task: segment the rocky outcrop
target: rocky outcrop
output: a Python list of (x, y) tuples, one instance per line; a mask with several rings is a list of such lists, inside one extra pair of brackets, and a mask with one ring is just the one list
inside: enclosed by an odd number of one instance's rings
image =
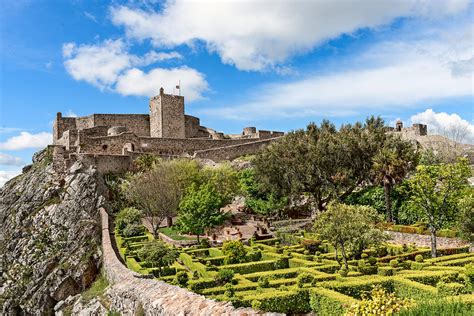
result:
[(44, 151), (39, 155), (35, 155), (33, 166), (25, 169), (23, 174), (9, 181), (0, 191), (0, 251), (2, 255), (0, 260), (0, 303), (3, 314), (30, 314), (45, 315), (52, 314), (54, 305), (67, 297), (81, 292), (93, 282), (97, 274), (101, 260), (100, 239), (100, 223), (97, 208), (103, 203), (99, 190), (100, 179), (94, 167), (87, 168), (77, 161), (66, 174), (57, 174), (54, 170), (51, 157)]

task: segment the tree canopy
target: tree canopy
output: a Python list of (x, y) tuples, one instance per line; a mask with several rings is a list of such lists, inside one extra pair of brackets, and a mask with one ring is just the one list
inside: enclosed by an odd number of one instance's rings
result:
[(422, 165), (418, 166), (415, 174), (409, 180), (409, 185), (412, 192), (411, 201), (413, 205), (422, 213), (424, 218), (427, 222), (431, 233), (431, 247), (432, 257), (436, 257), (436, 232), (440, 229), (448, 222), (453, 221), (458, 203), (468, 185), (468, 178), (471, 174), (471, 170), (469, 166), (467, 158), (459, 158), (455, 164), (443, 164), (426, 166)]

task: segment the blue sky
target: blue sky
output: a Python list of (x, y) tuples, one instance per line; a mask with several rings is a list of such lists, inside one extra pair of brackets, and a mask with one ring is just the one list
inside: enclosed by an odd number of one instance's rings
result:
[(287, 131), (327, 118), (338, 124), (362, 120), (369, 115), (382, 115), (390, 125), (399, 117), (408, 125), (415, 121), (429, 124), (433, 134), (456, 124), (467, 127), (466, 141), (474, 142), (473, 108), (474, 28), (474, 4), (469, 1), (390, 1), (386, 0), (334, 1), (222, 1), (118, 1), (72, 0), (35, 0), (0, 1), (1, 40), (0, 115), (0, 185), (31, 161), (31, 154), (51, 141), (52, 121), (59, 110), (64, 115), (87, 115), (93, 113), (146, 113), (149, 99), (162, 85), (169, 94), (180, 79), (188, 113), (199, 116), (202, 124), (227, 133), (238, 133), (245, 126)]

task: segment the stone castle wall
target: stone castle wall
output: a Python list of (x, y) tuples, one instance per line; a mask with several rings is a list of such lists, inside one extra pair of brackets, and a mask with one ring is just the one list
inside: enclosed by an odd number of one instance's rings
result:
[(217, 162), (224, 160), (231, 160), (241, 156), (246, 155), (254, 154), (266, 146), (271, 142), (275, 140), (275, 138), (270, 138), (272, 139), (267, 139), (241, 144), (224, 147), (216, 148), (209, 149), (196, 151), (193, 157), (203, 159), (210, 159)]
[[(230, 302), (218, 302), (211, 300), (182, 288), (168, 284), (162, 281), (151, 279), (142, 278), (142, 276), (126, 268), (118, 258), (113, 248), (111, 231), (109, 228), (109, 218), (105, 209), (99, 208), (102, 228), (103, 267), (108, 280), (111, 285), (107, 293), (110, 298), (111, 302), (110, 310), (119, 312), (125, 316), (134, 316), (140, 308), (147, 315), (246, 315), (261, 315), (257, 312), (248, 308), (234, 308)], [(278, 315), (273, 312), (272, 315)]]
[(162, 88), (159, 95), (150, 99), (149, 107), (150, 113), (150, 137), (177, 138), (186, 138), (186, 128), (184, 110), (184, 96), (179, 96), (164, 94)]

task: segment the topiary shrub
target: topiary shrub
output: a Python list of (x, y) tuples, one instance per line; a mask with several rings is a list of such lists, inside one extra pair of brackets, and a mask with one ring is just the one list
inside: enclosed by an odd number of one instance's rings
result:
[(394, 268), (392, 267), (378, 267), (377, 273), (378, 275), (387, 276), (393, 276), (394, 274)]
[(233, 285), (229, 283), (225, 285), (225, 291), (224, 293), (225, 297), (230, 298), (234, 297), (235, 295), (235, 290), (233, 286), (231, 286)]
[(349, 270), (347, 269), (343, 266), (339, 271), (339, 275), (343, 277), (347, 277)]
[(301, 241), (301, 245), (304, 247), (305, 251), (306, 251), (310, 252), (306, 254), (314, 254), (318, 251), (320, 251), (322, 250), (321, 246), (322, 244), (320, 240), (304, 239)]
[(200, 240), (200, 247), (203, 248), (209, 248), (210, 246), (209, 240), (206, 238), (204, 238)]
[(122, 234), (125, 237), (133, 237), (137, 236), (144, 235), (146, 229), (143, 225), (135, 224), (129, 224), (123, 229)]
[(367, 263), (372, 266), (373, 266), (377, 264), (377, 259), (374, 257), (370, 257), (367, 259)]
[(260, 250), (254, 250), (256, 251), (252, 251), (248, 253), (247, 253), (246, 257), (248, 262), (255, 261), (260, 261), (262, 257), (262, 254)]
[(285, 256), (278, 259), (275, 263), (275, 269), (284, 269), (289, 268), (289, 257)]
[(231, 240), (229, 241), (225, 241), (223, 245), (222, 250), (223, 254), (228, 257), (224, 260), (224, 264), (229, 264), (242, 263), (246, 261), (246, 250), (242, 242), (238, 240)]
[(314, 279), (314, 278), (311, 274), (307, 273), (301, 273), (297, 278), (297, 285), (300, 289), (301, 288), (306, 284), (311, 284)]
[(261, 276), (260, 278), (259, 276), (258, 282), (258, 286), (262, 288), (268, 288), (270, 285), (269, 281), (269, 277), (267, 276)]
[(420, 254), (419, 254), (415, 256), (415, 261), (419, 263), (425, 262), (424, 261), (424, 257)]
[(389, 263), (391, 267), (396, 268), (398, 267), (399, 263), (400, 262), (396, 259), (391, 259)]
[(187, 272), (183, 271), (181, 271), (177, 273), (175, 277), (175, 281), (178, 285), (182, 287), (186, 287), (189, 280), (189, 278)]
[(221, 269), (223, 270), (219, 270), (218, 274), (216, 275), (215, 279), (219, 284), (223, 284), (231, 282), (234, 276), (234, 271), (229, 269)]
[(119, 233), (122, 233), (123, 229), (128, 225), (135, 224), (140, 224), (141, 219), (142, 215), (141, 211), (135, 208), (130, 207), (128, 208), (122, 209), (117, 215), (115, 219), (115, 226)]

